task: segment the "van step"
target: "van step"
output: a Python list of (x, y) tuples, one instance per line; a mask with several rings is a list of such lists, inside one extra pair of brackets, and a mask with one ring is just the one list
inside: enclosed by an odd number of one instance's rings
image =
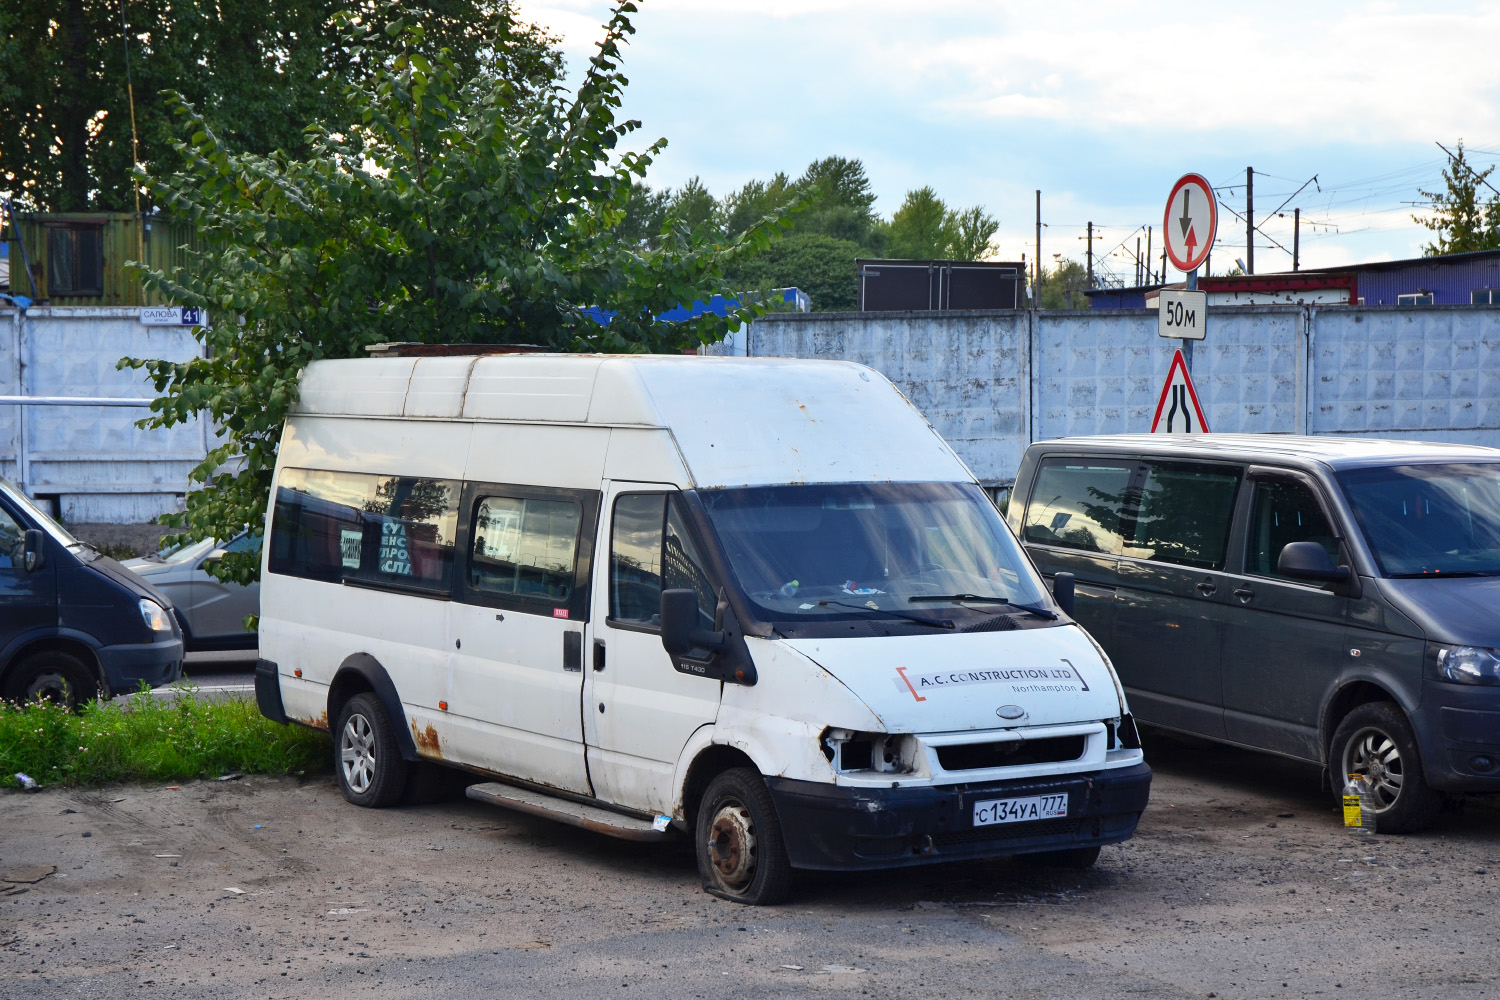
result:
[(646, 842), (664, 840), (668, 835), (667, 831), (656, 829), (650, 820), (625, 815), (602, 808), (496, 782), (469, 785), (466, 794), (471, 799), (527, 813), (621, 839)]

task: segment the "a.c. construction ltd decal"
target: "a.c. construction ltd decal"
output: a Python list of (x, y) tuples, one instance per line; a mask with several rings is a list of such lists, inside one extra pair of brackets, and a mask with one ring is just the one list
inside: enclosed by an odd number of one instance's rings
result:
[(1008, 685), (1011, 691), (1020, 694), (1068, 693), (1090, 690), (1085, 679), (1069, 660), (1061, 659), (1062, 667), (993, 668), (944, 670), (919, 674), (910, 672), (908, 667), (896, 667), (900, 685), (910, 692), (917, 702), (926, 701), (928, 694), (941, 690), (976, 685), (999, 684)]

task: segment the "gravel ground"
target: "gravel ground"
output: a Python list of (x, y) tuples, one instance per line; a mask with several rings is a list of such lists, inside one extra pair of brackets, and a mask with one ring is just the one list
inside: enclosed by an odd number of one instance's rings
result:
[(1155, 736), (1147, 746), (1157, 776), (1151, 806), (1134, 841), (1109, 849), (1089, 872), (1052, 871), (1015, 861), (849, 876), (805, 876), (786, 906), (754, 910), (703, 895), (686, 847), (632, 845), (466, 801), (370, 812), (346, 804), (330, 779), (263, 779), (0, 796), (0, 880), (0, 948), (0, 996), (282, 998), (314, 995), (431, 998), (508, 996), (799, 997), (1055, 997), (1145, 995), (1156, 997), (1492, 997), (1500, 993), (1500, 950), (1494, 929), (1500, 909), (1500, 807), (1471, 801), (1423, 835), (1359, 840), (1344, 832), (1315, 770), (1269, 757)]

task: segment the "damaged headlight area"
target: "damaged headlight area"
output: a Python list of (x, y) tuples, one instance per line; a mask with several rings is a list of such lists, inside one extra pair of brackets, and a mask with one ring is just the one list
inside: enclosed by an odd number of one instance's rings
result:
[(1141, 740), (1134, 719), (1130, 714), (1126, 713), (1118, 719), (1104, 721), (1107, 734), (1107, 749), (1112, 750), (1134, 750), (1141, 749)]
[(923, 752), (920, 742), (913, 735), (859, 732), (840, 728), (827, 728), (820, 739), (820, 749), (838, 773), (911, 774), (918, 771)]

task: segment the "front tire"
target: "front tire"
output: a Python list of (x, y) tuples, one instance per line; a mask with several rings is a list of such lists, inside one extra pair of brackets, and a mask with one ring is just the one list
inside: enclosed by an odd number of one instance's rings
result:
[(701, 799), (696, 820), (696, 858), (705, 891), (722, 898), (751, 905), (770, 905), (783, 901), (790, 891), (791, 871), (779, 822), (769, 792), (759, 774), (751, 768), (736, 768), (721, 773), (710, 782)]
[(379, 700), (373, 693), (365, 692), (348, 699), (341, 711), (335, 730), (334, 763), (341, 791), (348, 801), (359, 806), (377, 808), (393, 805), (400, 800), (406, 789), (410, 765), (401, 756), (396, 744), (391, 722)]
[(21, 706), (38, 700), (60, 705), (71, 711), (80, 711), (83, 705), (97, 698), (99, 693), (98, 680), (87, 664), (71, 654), (55, 650), (46, 650), (29, 655), (14, 666), (5, 679), (4, 698)]
[(1423, 829), (1433, 822), (1442, 803), (1442, 795), (1429, 787), (1425, 779), (1414, 734), (1402, 711), (1391, 702), (1374, 702), (1358, 706), (1342, 720), (1333, 737), (1329, 759), (1335, 791), (1343, 788), (1343, 776), (1353, 773), (1363, 774), (1369, 779), (1376, 806), (1376, 830), (1380, 833), (1407, 833)]

